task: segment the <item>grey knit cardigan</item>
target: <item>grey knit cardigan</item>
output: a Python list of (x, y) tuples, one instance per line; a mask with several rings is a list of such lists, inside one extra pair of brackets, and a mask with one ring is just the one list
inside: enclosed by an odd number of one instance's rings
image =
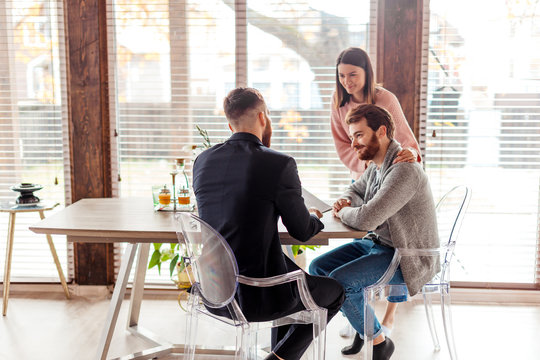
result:
[[(351, 200), (351, 207), (345, 207), (338, 214), (344, 224), (360, 230), (374, 231), (386, 221), (391, 239), (394, 248), (414, 248), (423, 249), (440, 247), (438, 235), (435, 208), (431, 190), (427, 176), (419, 163), (392, 163), (401, 148), (398, 142), (392, 140), (389, 146), (383, 163), (380, 169), (381, 177), (379, 189), (372, 198), (365, 202), (364, 195), (375, 179), (376, 173), (376, 165), (371, 163), (359, 180), (352, 184), (342, 197)], [(411, 296), (419, 292), (424, 284), (430, 281), (439, 270), (440, 266), (439, 258), (423, 257), (403, 256), (400, 263), (403, 276)]]

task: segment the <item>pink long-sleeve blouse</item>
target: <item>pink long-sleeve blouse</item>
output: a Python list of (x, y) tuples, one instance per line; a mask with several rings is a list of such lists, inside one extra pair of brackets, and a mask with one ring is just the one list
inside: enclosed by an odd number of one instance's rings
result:
[[(346, 167), (351, 171), (351, 175), (353, 179), (358, 179), (367, 167), (366, 161), (358, 159), (358, 155), (351, 146), (351, 141), (349, 137), (349, 131), (348, 126), (345, 121), (345, 117), (349, 110), (361, 104), (351, 100), (342, 107), (335, 109), (333, 97), (332, 99), (331, 110), (331, 129), (337, 152), (339, 157)], [(385, 109), (391, 114), (395, 124), (394, 138), (401, 144), (402, 148), (410, 147), (416, 149), (418, 156), (420, 162), (420, 153), (419, 146), (412, 131), (409, 126), (406, 120), (399, 102), (394, 94), (384, 88), (378, 87), (376, 93), (375, 104)]]

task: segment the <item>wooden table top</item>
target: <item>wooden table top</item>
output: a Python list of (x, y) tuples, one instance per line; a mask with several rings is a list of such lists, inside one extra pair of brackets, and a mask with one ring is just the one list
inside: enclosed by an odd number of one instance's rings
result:
[[(68, 240), (76, 242), (133, 242), (144, 243), (173, 242), (177, 241), (174, 224), (174, 214), (170, 212), (157, 212), (153, 210), (152, 202), (145, 198), (94, 198), (80, 200), (30, 227), (33, 232), (43, 234), (69, 235)], [(365, 232), (352, 229), (344, 225), (329, 212), (326, 212), (321, 220), (325, 226), (324, 230), (319, 233), (306, 244), (327, 244), (329, 238), (355, 238), (364, 236)], [(283, 244), (302, 244), (291, 237), (287, 232), (284, 226), (280, 224), (280, 234)]]

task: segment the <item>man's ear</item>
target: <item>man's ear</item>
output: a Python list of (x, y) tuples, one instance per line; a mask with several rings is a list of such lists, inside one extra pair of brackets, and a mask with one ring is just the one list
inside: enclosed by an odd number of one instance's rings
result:
[(263, 113), (262, 111), (258, 113), (258, 121), (259, 121), (261, 126), (264, 128), (266, 125), (266, 117), (264, 113), (264, 111)]
[(230, 123), (229, 122), (228, 126), (232, 133), (233, 132), (234, 133), (235, 132)]
[(380, 139), (381, 138), (387, 135), (387, 127), (385, 125), (381, 125), (377, 130), (377, 135)]

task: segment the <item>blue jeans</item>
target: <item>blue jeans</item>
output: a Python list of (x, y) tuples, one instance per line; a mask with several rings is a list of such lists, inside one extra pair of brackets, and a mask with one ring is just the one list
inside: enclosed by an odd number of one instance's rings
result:
[[(310, 274), (322, 276), (328, 276), (338, 281), (345, 289), (345, 300), (341, 309), (353, 327), (363, 339), (364, 329), (364, 306), (363, 289), (368, 286), (374, 284), (384, 273), (390, 264), (394, 254), (395, 249), (374, 243), (367, 239), (356, 239), (352, 242), (341, 246), (318, 257), (311, 262), (309, 269)], [(398, 268), (389, 284), (401, 284), (405, 282), (400, 268)], [(374, 339), (383, 331), (378, 320), (374, 315)], [(406, 296), (392, 296), (388, 299), (393, 302), (406, 301)]]

